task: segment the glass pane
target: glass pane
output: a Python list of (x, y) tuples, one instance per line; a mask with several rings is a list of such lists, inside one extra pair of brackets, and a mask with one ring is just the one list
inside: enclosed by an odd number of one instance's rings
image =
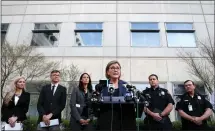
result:
[(174, 95), (182, 95), (186, 92), (184, 86), (185, 85), (180, 85), (182, 84), (178, 85), (175, 85), (174, 88)]
[(89, 30), (92, 29), (90, 30), (95, 29), (102, 29), (102, 23), (77, 23), (76, 25), (76, 29), (84, 29)]
[[(185, 88), (183, 84), (178, 84), (180, 85), (175, 85), (174, 88), (174, 95), (182, 95), (186, 92)], [(196, 86), (195, 90), (202, 95), (205, 95), (206, 93), (204, 87), (197, 85)]]
[(1, 44), (3, 44), (5, 39), (6, 33), (1, 33)]
[[(136, 89), (140, 90), (141, 91), (145, 90), (147, 86), (149, 88), (150, 88), (150, 84), (131, 84), (136, 87)], [(162, 88), (165, 88), (165, 84), (160, 84), (158, 85)]]
[(133, 31), (132, 36), (132, 46), (159, 46), (160, 44), (160, 38), (159, 33), (145, 32), (136, 32), (134, 33)]
[(83, 33), (75, 33), (76, 39), (76, 46), (101, 46), (102, 44), (102, 33), (100, 32), (91, 32), (93, 33), (89, 32), (85, 32)]
[(192, 30), (193, 29), (193, 25), (189, 23), (167, 23), (166, 26), (167, 30)]
[(196, 47), (196, 45), (194, 33), (167, 33), (168, 46), (171, 47)]
[(5, 23), (3, 24), (1, 24), (1, 31), (7, 31), (9, 24), (7, 23), (8, 24)]
[(31, 42), (31, 46), (57, 46), (58, 44), (59, 39), (58, 36), (59, 38), (59, 33), (54, 33), (48, 32), (50, 33), (35, 33), (33, 34), (33, 38)]
[(33, 29), (37, 30), (41, 29), (42, 30), (58, 30), (61, 28), (59, 26), (61, 25), (58, 23), (54, 23), (52, 24), (35, 24), (35, 28)]
[(158, 24), (156, 23), (131, 23), (131, 29), (139, 29), (152, 30), (158, 30)]

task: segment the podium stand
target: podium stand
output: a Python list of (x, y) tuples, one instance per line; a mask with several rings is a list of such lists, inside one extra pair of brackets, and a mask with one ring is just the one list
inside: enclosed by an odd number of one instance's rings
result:
[(112, 100), (110, 100), (110, 97), (104, 97), (102, 102), (99, 105), (100, 110), (98, 114), (97, 125), (97, 130), (104, 131), (129, 131), (136, 131), (136, 117), (140, 117), (135, 114), (135, 106), (136, 106), (134, 102), (126, 102), (124, 101), (124, 97), (112, 97)]

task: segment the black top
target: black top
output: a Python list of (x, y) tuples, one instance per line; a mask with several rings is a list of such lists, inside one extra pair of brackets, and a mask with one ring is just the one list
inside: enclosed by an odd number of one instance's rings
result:
[[(209, 108), (212, 109), (212, 106), (210, 102), (205, 99), (205, 97), (197, 93), (194, 94), (193, 99), (188, 93), (184, 93), (186, 94), (183, 94), (180, 98), (179, 102), (177, 102), (176, 107), (177, 112), (178, 110), (182, 110), (189, 115), (199, 117), (203, 115), (205, 111), (205, 109)], [(182, 122), (182, 128), (185, 129), (189, 129), (193, 127), (197, 127), (199, 126), (194, 123), (190, 121), (183, 118), (181, 118)], [(207, 124), (207, 120), (203, 121), (203, 125)], [(192, 109), (190, 108), (190, 111), (188, 107), (192, 107)]]
[(7, 106), (4, 102), (1, 109), (1, 110), (2, 118), (1, 116), (1, 121), (4, 121), (8, 123), (8, 119), (13, 116), (14, 116), (18, 117), (17, 121), (23, 121), (27, 119), (26, 114), (28, 112), (30, 100), (30, 93), (26, 92), (23, 90), (22, 94), (20, 96), (18, 101), (16, 105), (15, 106), (14, 100), (15, 102), (15, 95), (13, 96), (11, 101), (10, 101), (8, 105)]
[(84, 93), (84, 101), (86, 105), (84, 106), (83, 111), (81, 115), (82, 116), (86, 118), (88, 118), (88, 93)]
[(119, 96), (119, 88), (118, 88), (114, 90), (113, 96)]
[[(153, 88), (149, 88), (143, 91), (143, 95), (148, 98), (149, 103), (149, 107), (148, 107), (150, 111), (158, 110), (162, 111), (166, 108), (169, 103), (172, 103), (173, 105), (175, 104), (174, 101), (168, 91), (169, 90), (167, 90), (163, 88), (158, 87), (154, 89)], [(153, 117), (149, 116), (147, 117), (151, 118)]]
[(59, 119), (59, 122), (61, 122), (61, 113), (65, 107), (66, 103), (66, 96), (67, 96), (66, 92), (66, 88), (63, 86), (59, 84), (56, 88), (57, 88), (53, 96), (51, 89), (51, 84), (48, 84), (43, 87), (40, 93), (37, 105), (37, 109), (39, 114), (38, 123), (42, 121), (43, 114), (44, 115), (49, 115), (47, 114), (52, 113), (53, 115), (51, 119)]

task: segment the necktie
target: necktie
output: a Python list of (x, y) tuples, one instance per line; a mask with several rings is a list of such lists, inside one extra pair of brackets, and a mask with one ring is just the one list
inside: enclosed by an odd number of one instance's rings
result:
[(53, 84), (51, 91), (52, 91), (52, 95), (54, 95), (55, 84), (54, 86)]

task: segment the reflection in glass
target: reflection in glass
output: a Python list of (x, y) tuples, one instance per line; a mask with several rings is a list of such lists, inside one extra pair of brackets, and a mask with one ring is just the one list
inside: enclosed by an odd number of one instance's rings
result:
[(1, 44), (3, 44), (5, 39), (6, 33), (1, 33)]
[(194, 33), (167, 33), (168, 45), (170, 47), (196, 47), (196, 45)]
[(132, 46), (159, 46), (160, 41), (159, 32), (133, 32), (132, 35)]
[(131, 29), (136, 29), (149, 30), (158, 30), (158, 24), (156, 23), (131, 23)]
[(33, 36), (31, 43), (31, 46), (56, 46), (58, 45), (58, 41), (59, 33), (54, 33), (48, 32), (50, 33), (34, 33)]
[(101, 31), (102, 27), (102, 23), (77, 23), (76, 25), (76, 29), (80, 29), (89, 30), (93, 30), (100, 29)]
[(5, 40), (6, 35), (9, 25), (8, 23), (2, 23), (1, 26), (1, 44), (3, 44)]
[(166, 29), (169, 30), (192, 30), (193, 29), (193, 25), (190, 23), (167, 23), (166, 25)]
[(54, 24), (35, 24), (35, 25), (34, 29), (37, 30), (59, 30), (60, 28), (60, 24), (56, 23), (52, 23)]
[(101, 46), (102, 44), (102, 32), (77, 32), (76, 34), (75, 32), (76, 41), (76, 45), (79, 46)]

